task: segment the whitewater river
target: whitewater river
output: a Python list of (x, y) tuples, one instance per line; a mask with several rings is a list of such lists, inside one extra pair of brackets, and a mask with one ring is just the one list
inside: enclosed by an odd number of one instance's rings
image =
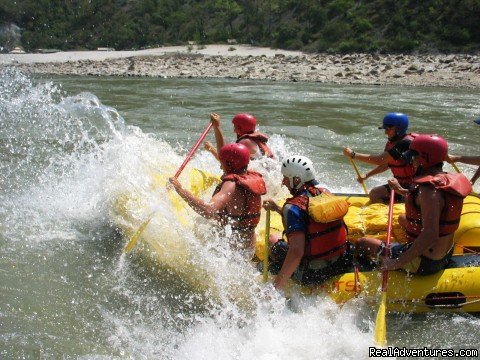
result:
[[(189, 250), (199, 243), (188, 225), (171, 217), (172, 206), (164, 189), (152, 194), (149, 189), (150, 174), (156, 171), (165, 177), (174, 172), (207, 124), (210, 111), (222, 114), (224, 135), (233, 141), (231, 118), (237, 112), (253, 112), (260, 123), (260, 129), (271, 136), (270, 142), (278, 159), (296, 152), (310, 157), (316, 166), (319, 180), (334, 192), (362, 192), (349, 163), (342, 155), (342, 146), (349, 145), (357, 152), (380, 153), (385, 143), (385, 133), (377, 128), (386, 112), (401, 111), (410, 115), (411, 131), (442, 134), (449, 141), (451, 154), (478, 154), (480, 129), (471, 122), (480, 115), (480, 91), (442, 88), (359, 86), (220, 80), (77, 77), (34, 78), (14, 71), (1, 70), (0, 79), (0, 359), (59, 359), (349, 359), (368, 358), (368, 348), (373, 345), (373, 327), (375, 312), (359, 300), (341, 307), (322, 297), (311, 298), (294, 295), (288, 301), (270, 286), (260, 283), (251, 264), (231, 260), (234, 256), (219, 238), (195, 250), (196, 256), (181, 277), (174, 267), (186, 267), (182, 260), (164, 268), (123, 253), (122, 221), (117, 206), (126, 195), (140, 197), (150, 208), (164, 211), (165, 225), (155, 224), (167, 233), (174, 231), (180, 241), (191, 241)], [(475, 316), (433, 313), (426, 315), (389, 315), (387, 337), (390, 346), (416, 348), (478, 348), (480, 318)], [(202, 149), (192, 161), (191, 166), (219, 173), (218, 163)], [(193, 286), (197, 266), (207, 273), (215, 291)], [(266, 177), (270, 191), (279, 191), (281, 178), (275, 167)], [(385, 182), (388, 177), (386, 173), (366, 182), (369, 188)], [(475, 172), (473, 166), (458, 164), (469, 177)], [(238, 299), (239, 293), (248, 300), (248, 306)], [(369, 169), (359, 163), (362, 171)]]

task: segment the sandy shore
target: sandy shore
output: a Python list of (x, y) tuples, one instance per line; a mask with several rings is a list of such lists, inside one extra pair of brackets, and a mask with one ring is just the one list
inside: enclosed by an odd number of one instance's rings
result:
[(0, 54), (0, 67), (13, 66), (29, 73), (43, 74), (112, 76), (145, 76), (169, 78), (225, 78), (282, 81), (301, 81), (346, 84), (360, 84), (459, 87), (480, 89), (480, 56), (458, 54), (454, 55), (381, 55), (359, 54), (346, 55), (306, 54), (301, 52), (237, 45), (182, 46), (166, 47), (135, 51), (91, 51), (59, 52), (47, 54)]

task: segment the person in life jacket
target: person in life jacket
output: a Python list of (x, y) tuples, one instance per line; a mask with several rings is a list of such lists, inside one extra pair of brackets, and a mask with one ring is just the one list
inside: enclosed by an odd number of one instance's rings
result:
[(274, 281), (274, 286), (278, 289), (282, 289), (291, 277), (303, 284), (310, 284), (321, 283), (330, 277), (352, 269), (352, 252), (346, 238), (347, 230), (342, 218), (326, 223), (315, 222), (308, 212), (309, 200), (323, 193), (330, 193), (327, 189), (320, 187), (315, 178), (315, 172), (311, 160), (303, 156), (291, 156), (283, 161), (281, 171), (283, 176), (282, 185), (287, 187), (292, 196), (285, 203), (283, 207), (278, 206), (272, 199), (264, 200), (263, 207), (267, 210), (277, 211), (282, 217), (285, 233), (288, 243), (277, 234), (270, 235), (271, 272), (278, 273)]
[(468, 179), (462, 174), (454, 174), (443, 172), (442, 167), (448, 153), (448, 144), (442, 137), (435, 135), (419, 135), (413, 139), (408, 151), (404, 155), (407, 161), (411, 160), (416, 171), (416, 175), (410, 189), (404, 189), (396, 179), (389, 180), (389, 185), (396, 192), (406, 196), (405, 209), (405, 214), (399, 217), (399, 224), (405, 228), (408, 240), (407, 244), (391, 244), (390, 257), (385, 257), (385, 247), (382, 241), (371, 238), (361, 238), (356, 243), (356, 253), (360, 256), (382, 256), (382, 270), (390, 270), (403, 269), (413, 274), (426, 275), (440, 271), (447, 266), (453, 252), (453, 242), (454, 234), (459, 225), (464, 198), (470, 193), (472, 188)]
[[(232, 122), (234, 126), (234, 131), (237, 136), (236, 142), (244, 145), (250, 150), (250, 157), (252, 160), (260, 158), (264, 156), (271, 158), (275, 157), (267, 144), (269, 138), (264, 134), (256, 130), (256, 126), (257, 122), (255, 117), (253, 115), (245, 113), (239, 113), (233, 117)], [(218, 160), (218, 151), (225, 143), (224, 137), (220, 125), (220, 116), (213, 112), (210, 117), (214, 130), (217, 147), (216, 150), (210, 142), (205, 142), (205, 149), (211, 152)]]
[[(472, 165), (476, 165), (479, 166), (476, 171), (470, 180), (473, 186), (480, 176), (480, 156), (475, 156), (453, 155), (449, 155), (448, 159), (447, 159), (449, 163), (459, 162)], [(479, 118), (475, 120), (474, 121), (475, 124), (480, 125), (480, 118)]]
[[(402, 158), (402, 154), (408, 150), (409, 146), (413, 139), (412, 135), (407, 133), (409, 122), (408, 116), (402, 113), (389, 113), (384, 117), (382, 126), (378, 129), (384, 129), (388, 139), (383, 152), (377, 155), (357, 153), (347, 146), (343, 150), (344, 155), (349, 158), (378, 166), (368, 172), (363, 177), (359, 176), (356, 180), (362, 183), (371, 176), (384, 172), (390, 168), (394, 176), (403, 187), (407, 188), (411, 185), (414, 174), (413, 166), (409, 164)], [(388, 203), (390, 194), (388, 184), (373, 187), (369, 193), (370, 203)], [(396, 201), (403, 201), (402, 196), (396, 195)]]
[(178, 179), (173, 177), (168, 180), (177, 192), (197, 213), (206, 218), (216, 220), (221, 227), (230, 226), (233, 234), (231, 241), (233, 247), (243, 250), (253, 250), (255, 242), (255, 229), (260, 219), (261, 203), (261, 195), (266, 194), (266, 186), (261, 174), (247, 170), (250, 158), (248, 149), (244, 145), (235, 143), (225, 145), (220, 149), (219, 156), (224, 174), (209, 203), (204, 201), (182, 187)]

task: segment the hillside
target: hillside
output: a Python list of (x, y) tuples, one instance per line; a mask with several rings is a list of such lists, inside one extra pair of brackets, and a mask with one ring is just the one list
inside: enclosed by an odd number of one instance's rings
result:
[(24, 48), (31, 51), (39, 48), (74, 49), (95, 49), (99, 47), (109, 47), (117, 49), (135, 49), (163, 45), (178, 45), (193, 41), (198, 44), (227, 43), (228, 39), (234, 39), (238, 42), (270, 47), (311, 52), (349, 53), (353, 52), (384, 53), (477, 53), (480, 49), (480, 0), (376, 0), (366, 1), (356, 0), (209, 0), (205, 1), (189, 0), (18, 0), (14, 1), (0, 1), (0, 23), (14, 23), (22, 29), (21, 41)]

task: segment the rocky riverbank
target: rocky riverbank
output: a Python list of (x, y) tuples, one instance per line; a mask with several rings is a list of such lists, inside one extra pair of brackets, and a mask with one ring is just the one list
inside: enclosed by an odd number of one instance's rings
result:
[(110, 76), (143, 76), (167, 78), (221, 78), (284, 81), (298, 81), (349, 84), (461, 87), (480, 89), (480, 56), (459, 54), (451, 55), (384, 55), (356, 54), (346, 55), (308, 54), (239, 45), (232, 46), (222, 45), (209, 45), (201, 48), (183, 47), (153, 49), (134, 52), (81, 52), (73, 53), (0, 55), (0, 66), (12, 66), (29, 73), (40, 74)]

